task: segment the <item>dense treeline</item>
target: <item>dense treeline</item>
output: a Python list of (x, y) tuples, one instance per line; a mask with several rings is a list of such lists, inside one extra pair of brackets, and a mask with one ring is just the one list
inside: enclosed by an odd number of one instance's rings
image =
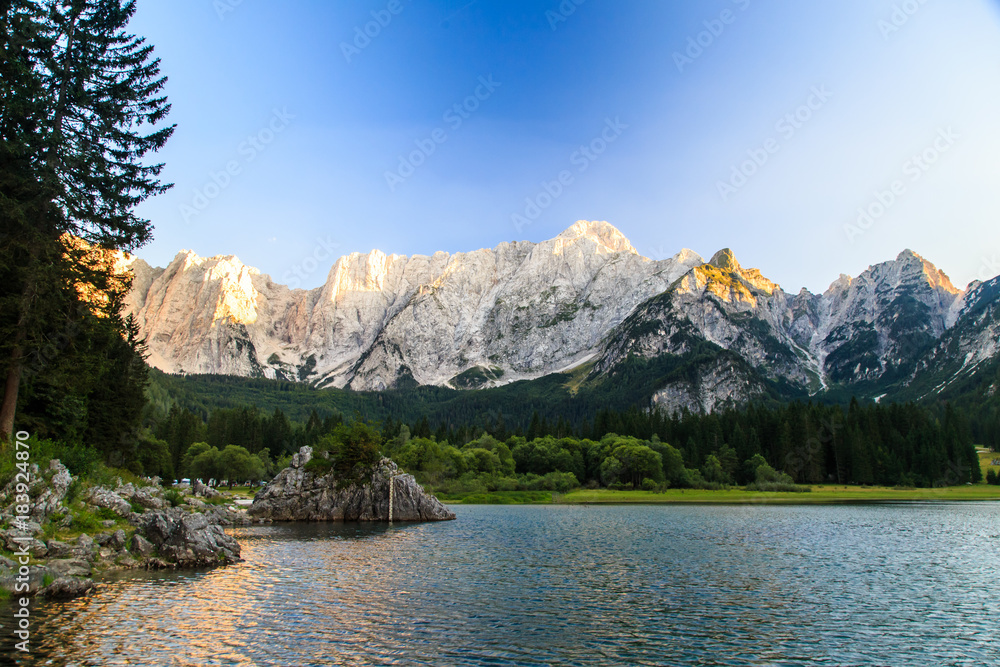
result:
[[(759, 481), (756, 469), (767, 463), (764, 481), (778, 481), (773, 475), (787, 475), (787, 483), (808, 484), (822, 483), (896, 485), (923, 487), (979, 482), (982, 478), (967, 419), (947, 405), (940, 419), (916, 404), (862, 405), (853, 400), (848, 408), (796, 402), (776, 407), (756, 406), (707, 415), (679, 414), (668, 416), (655, 411), (603, 409), (592, 420), (574, 424), (560, 416), (554, 422), (535, 413), (526, 428), (507, 428), (502, 412), (484, 425), (432, 426), (426, 416), (407, 424), (389, 418), (378, 425), (384, 452), (427, 484), (451, 490), (489, 490), (575, 484), (642, 486), (700, 486), (716, 484), (751, 484)], [(313, 446), (361, 416), (346, 420), (339, 412), (322, 418), (314, 410), (304, 424), (290, 421), (280, 408), (268, 414), (254, 407), (215, 409), (204, 418), (175, 405), (152, 429), (153, 440), (163, 443), (172, 469), (180, 471), (184, 455), (192, 444), (203, 442), (219, 450), (237, 444), (253, 454), (263, 451), (275, 461), (305, 445)], [(648, 459), (648, 467), (635, 468), (634, 461)], [(555, 474), (545, 483), (536, 479)]]
[[(269, 411), (279, 407), (293, 422), (305, 422), (313, 410), (321, 414), (362, 414), (369, 419), (381, 422), (404, 422), (412, 424), (426, 416), (434, 434), (442, 428), (453, 435), (465, 425), (469, 438), (475, 427), (491, 432), (500, 424), (512, 433), (526, 433), (536, 412), (547, 419), (554, 435), (572, 433), (584, 437), (593, 437), (604, 428), (593, 420), (604, 409), (623, 414), (649, 405), (649, 379), (661, 372), (679, 372), (653, 361), (631, 360), (616, 375), (586, 381), (574, 394), (573, 381), (584, 378), (558, 374), (489, 389), (462, 391), (427, 386), (382, 392), (357, 392), (332, 389), (318, 390), (302, 383), (223, 376), (169, 376), (151, 369), (151, 395), (157, 414), (164, 414), (174, 402), (206, 418), (216, 407), (236, 408), (246, 405), (268, 406)], [(975, 443), (1000, 450), (1000, 399), (990, 387), (1000, 386), (1000, 360), (993, 369), (957, 384), (941, 400), (916, 403), (934, 419), (944, 420), (947, 405), (959, 408)], [(830, 406), (850, 404), (851, 396), (839, 392), (783, 401), (777, 394), (758, 404), (774, 410), (795, 400), (808, 400)], [(560, 420), (572, 427), (556, 428)]]

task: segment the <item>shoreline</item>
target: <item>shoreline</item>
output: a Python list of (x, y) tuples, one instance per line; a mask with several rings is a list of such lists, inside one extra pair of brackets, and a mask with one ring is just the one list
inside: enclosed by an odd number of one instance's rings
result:
[(571, 491), (565, 494), (549, 493), (549, 499), (540, 499), (536, 491), (523, 501), (514, 493), (467, 494), (475, 500), (467, 503), (461, 498), (451, 497), (441, 502), (457, 505), (469, 504), (492, 505), (517, 504), (574, 505), (622, 505), (709, 504), (743, 506), (750, 505), (817, 505), (862, 504), (895, 502), (908, 503), (931, 502), (981, 502), (1000, 501), (1000, 486), (979, 484), (974, 486), (901, 489), (892, 487), (868, 487), (844, 485), (814, 485), (809, 492), (767, 492), (747, 491), (741, 488), (723, 490), (669, 489), (663, 492), (600, 489)]

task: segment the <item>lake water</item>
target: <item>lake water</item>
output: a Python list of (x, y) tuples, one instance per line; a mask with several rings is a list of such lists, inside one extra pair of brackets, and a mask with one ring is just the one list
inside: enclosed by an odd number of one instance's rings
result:
[[(415, 525), (284, 524), (237, 529), (245, 562), (205, 572), (133, 576), (114, 582), (90, 598), (35, 608), (33, 618), (33, 657), (17, 664), (76, 665), (624, 665), (996, 665), (1000, 648), (1000, 503), (930, 504), (793, 507), (759, 506), (457, 506), (458, 521)], [(11, 661), (10, 608), (3, 615), (1, 660)]]

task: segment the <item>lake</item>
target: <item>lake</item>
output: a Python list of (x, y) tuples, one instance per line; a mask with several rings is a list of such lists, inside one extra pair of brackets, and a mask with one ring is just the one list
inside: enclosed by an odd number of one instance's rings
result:
[[(989, 665), (1000, 656), (1000, 503), (841, 505), (835, 506), (454, 506), (458, 521), (412, 525), (277, 524), (237, 529), (245, 561), (236, 565), (203, 572), (127, 575), (87, 599), (41, 605), (33, 610), (33, 656), (17, 664), (76, 665), (647, 665)], [(2, 609), (2, 658), (13, 656), (9, 607)]]

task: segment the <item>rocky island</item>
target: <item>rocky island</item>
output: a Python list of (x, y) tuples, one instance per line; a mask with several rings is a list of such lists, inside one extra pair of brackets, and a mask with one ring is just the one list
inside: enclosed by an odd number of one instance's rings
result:
[(313, 457), (313, 448), (303, 446), (292, 459), (290, 466), (279, 473), (255, 498), (248, 511), (251, 516), (279, 521), (434, 521), (455, 519), (455, 514), (433, 496), (425, 492), (412, 475), (401, 473), (391, 460), (383, 458), (372, 469), (370, 477), (364, 484), (343, 485), (335, 473), (309, 469), (308, 464)]

